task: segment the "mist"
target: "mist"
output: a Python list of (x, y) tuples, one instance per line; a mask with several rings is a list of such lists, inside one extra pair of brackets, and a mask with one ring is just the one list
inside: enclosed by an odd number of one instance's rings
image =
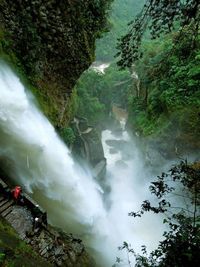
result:
[[(0, 66), (0, 157), (8, 159), (11, 163), (10, 175), (16, 183), (24, 186), (25, 190), (48, 212), (48, 219), (51, 224), (59, 227), (68, 232), (78, 234), (95, 257), (96, 261), (102, 266), (111, 266), (115, 261), (116, 257), (120, 257), (126, 262), (127, 258), (125, 252), (119, 252), (118, 247), (125, 241), (131, 244), (133, 248), (139, 251), (141, 245), (146, 244), (148, 249), (153, 249), (157, 244), (163, 230), (161, 217), (144, 216), (142, 219), (136, 220), (128, 216), (128, 212), (138, 210), (142, 200), (149, 198), (148, 189), (147, 171), (144, 166), (143, 161), (137, 147), (126, 131), (122, 129), (122, 133), (119, 137), (108, 130), (103, 131), (102, 138), (105, 155), (107, 159), (107, 171), (106, 184), (110, 188), (109, 192), (104, 191), (91, 174), (90, 170), (77, 165), (72, 158), (69, 150), (56, 133), (53, 127), (45, 117), (38, 109), (32, 95), (28, 93), (19, 79), (5, 63), (1, 61)], [(113, 147), (113, 142), (122, 142), (125, 147)]]

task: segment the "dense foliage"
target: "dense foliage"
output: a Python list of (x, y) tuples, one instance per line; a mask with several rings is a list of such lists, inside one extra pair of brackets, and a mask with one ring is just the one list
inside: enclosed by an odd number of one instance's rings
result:
[(35, 86), (33, 91), (41, 105), (43, 111), (55, 126), (63, 127), (69, 123), (68, 108), (70, 101), (70, 96), (76, 81), (80, 76), (91, 64), (94, 60), (95, 54), (95, 41), (107, 27), (107, 17), (112, 0), (76, 0), (72, 1), (68, 0), (53, 0), (49, 1), (35, 0), (24, 1), (18, 0), (14, 1), (8, 0), (0, 0), (0, 55), (8, 54), (15, 67), (20, 66), (28, 80)]
[(117, 39), (121, 37), (127, 30), (127, 23), (141, 10), (143, 3), (144, 5), (145, 0), (115, 0), (112, 4), (112, 10), (108, 19), (109, 23), (108, 29), (109, 31), (102, 36), (102, 38), (97, 40), (96, 43), (96, 59), (100, 61), (103, 61), (108, 62), (113, 61), (114, 55), (117, 53), (116, 46)]
[[(152, 205), (147, 199), (142, 203), (140, 212), (132, 212), (128, 215), (136, 217), (141, 217), (145, 212), (162, 213), (166, 215), (166, 219), (162, 222), (168, 224), (168, 231), (165, 231), (163, 235), (164, 239), (160, 242), (158, 248), (148, 256), (145, 246), (142, 247), (143, 255), (137, 255), (126, 241), (119, 249), (125, 249), (129, 255), (134, 255), (136, 263), (135, 264), (136, 267), (165, 267), (174, 266), (179, 267), (198, 266), (200, 259), (199, 253), (200, 245), (200, 216), (199, 212), (200, 198), (200, 163), (196, 162), (192, 164), (188, 164), (187, 161), (183, 161), (170, 169), (169, 173), (164, 173), (160, 176), (158, 176), (156, 181), (152, 182), (149, 188), (152, 194), (157, 198), (158, 202), (157, 206)], [(172, 202), (173, 196), (181, 198), (177, 204), (177, 198), (175, 203)], [(129, 256), (128, 261), (129, 266), (132, 266)], [(120, 263), (121, 261), (118, 257), (117, 262)], [(180, 207), (176, 207), (179, 202)]]
[(123, 107), (126, 107), (127, 103), (127, 97), (128, 89), (131, 83), (131, 79), (130, 75), (128, 71), (117, 71), (117, 68), (115, 64), (113, 64), (105, 70), (105, 74), (99, 72), (92, 69), (90, 69), (84, 73), (77, 83), (77, 90), (78, 100), (79, 106), (77, 111), (77, 115), (85, 117), (89, 120), (89, 122), (96, 125), (96, 124), (100, 123), (108, 117), (112, 107), (113, 102), (114, 103)]
[(59, 133), (64, 142), (69, 146), (74, 143), (75, 139), (75, 135), (72, 128), (70, 127), (65, 127), (67, 128), (62, 128)]
[(127, 108), (127, 93), (131, 83), (131, 76), (128, 71), (118, 71), (118, 70), (114, 61), (114, 56), (116, 52), (116, 48), (115, 48), (117, 40), (120, 36), (126, 32), (127, 23), (141, 8), (145, 0), (140, 1), (136, 0), (127, 0), (123, 1), (119, 0), (115, 0), (112, 4), (112, 8), (108, 20), (110, 24), (108, 28), (109, 32), (103, 34), (101, 39), (97, 40), (96, 45), (96, 60), (102, 62), (112, 62), (110, 66), (106, 70), (104, 75), (91, 69), (85, 72), (79, 80), (77, 85), (78, 103), (79, 107), (77, 113), (77, 115), (85, 117), (89, 119), (89, 122), (96, 125), (103, 120), (105, 120), (111, 110), (112, 103), (116, 104), (124, 108)]
[(194, 43), (190, 43), (194, 33), (189, 28), (184, 28), (184, 36), (178, 44), (176, 39), (179, 39), (179, 33), (175, 33), (171, 35), (166, 36), (164, 40), (150, 41), (145, 43), (143, 47), (145, 51), (143, 58), (136, 62), (135, 69), (139, 76), (140, 84), (139, 93), (137, 88), (132, 90), (129, 95), (130, 125), (142, 135), (164, 135), (174, 139), (178, 138), (177, 142), (182, 143), (186, 146), (186, 143), (190, 144), (191, 148), (199, 147), (198, 137), (200, 129), (200, 80), (200, 41), (198, 37)]
[(131, 67), (137, 59), (143, 55), (142, 51), (140, 50), (142, 39), (147, 29), (149, 29), (153, 39), (160, 36), (162, 33), (166, 33), (170, 32), (174, 29), (179, 25), (183, 28), (183, 27), (188, 25), (192, 25), (193, 33), (192, 40), (198, 33), (200, 18), (200, 0), (185, 0), (187, 1), (177, 0), (172, 1), (170, 0), (147, 0), (143, 8), (142, 12), (138, 15), (134, 21), (130, 23), (130, 28), (128, 32), (125, 36), (121, 37), (118, 47), (119, 51), (117, 55), (121, 57), (118, 63), (119, 66), (123, 68), (126, 67)]

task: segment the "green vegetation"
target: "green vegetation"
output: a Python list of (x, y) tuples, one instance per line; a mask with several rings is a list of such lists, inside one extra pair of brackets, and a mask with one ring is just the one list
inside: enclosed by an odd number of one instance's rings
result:
[[(165, 214), (165, 218), (162, 223), (168, 224), (168, 230), (163, 233), (164, 238), (159, 244), (158, 248), (149, 255), (148, 254), (145, 246), (142, 246), (142, 250), (143, 254), (141, 255), (136, 254), (132, 248), (125, 241), (122, 247), (118, 248), (121, 250), (125, 250), (129, 256), (129, 266), (131, 266), (130, 258), (134, 255), (136, 262), (135, 267), (166, 267), (173, 266), (180, 267), (197, 266), (200, 260), (199, 250), (200, 248), (200, 216), (199, 212), (200, 198), (200, 162), (196, 162), (192, 164), (188, 164), (187, 161), (182, 161), (179, 165), (173, 166), (168, 173), (162, 173), (162, 175), (157, 177), (157, 180), (153, 181), (149, 187), (150, 191), (156, 198), (157, 202), (157, 206), (155, 206), (147, 200), (142, 203), (140, 212), (132, 212), (128, 215), (136, 217), (140, 217), (147, 212), (152, 212), (156, 214), (160, 213)], [(183, 203), (183, 197), (185, 205), (178, 207), (177, 200), (177, 196), (181, 199), (180, 203)], [(174, 195), (177, 203), (172, 203)], [(117, 262), (120, 263), (121, 261), (118, 257)], [(174, 188), (179, 189), (178, 193)], [(176, 207), (172, 206), (175, 204)]]
[(100, 40), (99, 38), (96, 42), (96, 60), (99, 61), (108, 62), (113, 61), (114, 56), (116, 53), (116, 47), (117, 39), (121, 37), (126, 31), (128, 22), (140, 11), (145, 1), (146, 0), (122, 0), (124, 1), (118, 0), (114, 0), (112, 4), (112, 10), (109, 19), (109, 32), (105, 33), (104, 34)]
[(85, 69), (87, 69), (94, 60), (95, 45), (95, 41), (107, 27), (107, 15), (112, 0), (102, 0), (98, 1), (86, 0), (71, 3), (71, 1), (50, 1), (33, 0), (29, 1), (0, 1), (1, 10), (0, 15), (0, 53), (8, 56), (10, 60), (15, 66), (19, 64), (21, 69), (29, 81), (33, 86), (33, 91), (37, 98), (44, 112), (55, 126), (62, 127), (66, 127), (72, 117), (69, 116), (68, 111), (69, 99), (76, 81)]
[[(121, 68), (130, 67), (135, 63), (135, 61), (143, 56), (143, 54), (140, 48), (147, 31), (150, 32), (152, 39), (156, 39), (164, 34), (171, 32), (175, 30), (182, 29), (186, 26), (192, 26), (193, 34), (191, 41), (198, 35), (200, 18), (199, 9), (200, 11), (200, 2), (195, 0), (186, 0), (188, 1), (177, 0), (173, 1), (169, 0), (152, 0), (146, 2), (140, 14), (131, 22), (127, 34), (120, 38), (120, 42), (118, 44), (118, 54), (117, 54), (120, 58), (118, 64)], [(184, 37), (184, 33), (180, 36)]]
[[(189, 28), (184, 28), (184, 37), (180, 40), (179, 32), (166, 36), (164, 40), (150, 41), (144, 44), (143, 49), (145, 52), (143, 58), (136, 62), (135, 68), (140, 80), (140, 91), (138, 96), (134, 88), (129, 95), (129, 109), (130, 113), (129, 120), (130, 126), (143, 135), (149, 135), (153, 134), (157, 136), (162, 135), (168, 136), (176, 138), (175, 128), (183, 133), (178, 137), (180, 142), (185, 142), (190, 143), (191, 148), (200, 147), (198, 137), (200, 129), (200, 77), (200, 40), (196, 39), (195, 43), (190, 43), (193, 33)], [(176, 42), (179, 38), (179, 43)]]
[(105, 112), (106, 108), (104, 104), (100, 100), (99, 96), (100, 92), (101, 94), (102, 84), (106, 89), (107, 85), (103, 83), (102, 78), (103, 76), (97, 73), (93, 70), (87, 70), (81, 77), (76, 85), (78, 98), (79, 107), (78, 105), (77, 115), (82, 117), (86, 117), (89, 121), (90, 123), (95, 124), (99, 121), (103, 120), (105, 116)]
[(112, 4), (112, 8), (109, 19), (109, 32), (103, 34), (101, 39), (96, 41), (96, 60), (102, 62), (112, 62), (110, 66), (105, 71), (105, 75), (98, 73), (91, 69), (87, 71), (82, 75), (77, 84), (78, 103), (79, 107), (77, 111), (77, 115), (85, 117), (95, 126), (107, 118), (112, 107), (112, 102), (122, 107), (126, 108), (128, 103), (127, 98), (127, 93), (131, 84), (131, 74), (127, 71), (119, 71), (114, 60), (114, 56), (116, 53), (116, 43), (118, 38), (125, 33), (128, 21), (140, 10), (144, 2), (145, 1), (129, 0), (122, 1), (120, 0), (115, 0)]
[[(200, 128), (200, 38), (199, 31), (200, 15), (199, 11), (200, 2), (195, 0), (181, 1), (155, 0), (146, 2), (142, 11), (130, 25), (128, 33), (122, 37), (118, 47), (119, 51), (117, 56), (121, 56), (118, 63), (121, 69), (128, 68), (137, 74), (133, 86), (129, 91), (128, 97), (129, 107), (129, 125), (134, 132), (136, 131), (142, 136), (158, 142), (166, 155), (169, 151), (175, 150), (192, 153), (199, 152), (200, 144), (199, 136)], [(158, 248), (148, 256), (145, 245), (142, 249), (143, 255), (137, 255), (126, 241), (120, 248), (126, 251), (128, 255), (127, 266), (133, 266), (129, 258), (133, 255), (136, 261), (135, 266), (140, 267), (163, 267), (174, 266), (178, 267), (197, 266), (199, 261), (200, 225), (199, 211), (200, 197), (199, 178), (200, 168), (199, 162), (192, 164), (182, 162), (167, 173), (162, 173), (157, 180), (151, 183), (150, 190), (158, 199), (158, 206), (153, 206), (148, 199), (144, 201), (139, 212), (132, 212), (128, 215), (141, 217), (146, 212), (163, 213), (167, 216), (164, 222), (168, 224), (169, 231), (163, 232), (164, 239), (159, 244)], [(181, 207), (177, 213), (169, 200), (175, 193), (171, 183), (175, 183), (174, 187), (179, 188), (184, 195), (180, 195), (181, 198), (186, 197), (188, 204), (185, 208)], [(121, 266), (121, 260), (117, 258), (115, 266)], [(149, 40), (149, 34), (153, 40)]]
[(11, 226), (1, 217), (0, 218), (0, 265), (6, 267), (36, 267), (34, 266), (42, 267), (48, 267), (53, 266), (47, 262), (40, 257), (35, 251), (33, 251), (31, 247), (24, 242), (19, 239), (18, 236)]
[[(70, 121), (75, 115), (87, 118), (94, 126), (106, 121), (113, 103), (129, 110), (129, 127), (143, 136), (150, 136), (154, 138), (163, 137), (165, 150), (171, 149), (170, 144), (172, 139), (176, 139), (176, 144), (184, 146), (194, 152), (200, 148), (200, 49), (199, 26), (199, 1), (193, 0), (184, 1), (156, 0), (148, 1), (136, 19), (130, 23), (128, 33), (122, 37), (118, 46), (120, 59), (118, 64), (122, 68), (128, 67), (130, 71), (126, 70), (118, 71), (113, 59), (116, 52), (115, 46), (117, 40), (126, 30), (126, 25), (140, 9), (144, 1), (134, 0), (127, 0), (73, 1), (42, 1), (1, 1), (0, 6), (2, 11), (0, 15), (1, 24), (0, 33), (0, 54), (6, 57), (18, 67), (22, 75), (26, 75), (33, 85), (32, 89), (45, 113), (57, 129), (60, 135), (66, 144), (70, 145), (76, 142), (76, 134), (70, 126)], [(192, 217), (183, 211), (167, 218), (164, 222), (169, 224), (170, 231), (164, 234), (164, 239), (160, 244), (157, 250), (148, 257), (144, 248), (144, 255), (136, 255), (136, 266), (155, 267), (163, 267), (174, 266), (178, 267), (197, 266), (199, 261), (199, 218), (197, 212), (199, 204), (199, 165), (189, 165), (182, 163), (167, 174), (162, 174), (157, 181), (152, 182), (150, 189), (158, 198), (159, 202), (157, 207), (151, 205), (148, 200), (143, 203), (140, 213), (133, 212), (129, 215), (139, 216), (148, 211), (152, 211), (156, 213), (167, 211), (171, 205), (164, 195), (174, 190), (165, 183), (165, 178), (180, 182), (191, 198)], [(26, 244), (19, 240), (13, 230), (1, 218), (0, 223), (0, 263), (4, 266), (41, 266), (46, 266)], [(97, 60), (101, 61), (112, 62), (103, 75), (90, 69), (83, 74), (73, 90), (76, 81), (82, 72), (89, 67), (94, 60), (95, 41), (104, 32), (104, 37), (97, 41)], [(135, 253), (126, 242), (121, 249), (125, 249), (129, 253)], [(129, 72), (137, 72), (138, 77), (133, 85), (133, 79)], [(114, 6), (107, 24), (107, 17), (111, 2)], [(144, 39), (147, 30), (155, 40)], [(110, 33), (105, 33), (110, 29)]]
[(77, 115), (85, 117), (89, 120), (89, 122), (95, 125), (100, 123), (108, 117), (112, 107), (112, 102), (123, 107), (127, 107), (127, 95), (128, 89), (131, 84), (131, 79), (129, 71), (124, 70), (118, 72), (116, 64), (113, 64), (105, 70), (105, 74), (100, 73), (90, 69), (83, 74), (79, 80), (77, 84), (77, 91), (78, 99), (79, 107), (78, 105)]
[(67, 145), (69, 145), (73, 144), (76, 138), (72, 128), (70, 127), (65, 128), (61, 129), (59, 133), (61, 137)]

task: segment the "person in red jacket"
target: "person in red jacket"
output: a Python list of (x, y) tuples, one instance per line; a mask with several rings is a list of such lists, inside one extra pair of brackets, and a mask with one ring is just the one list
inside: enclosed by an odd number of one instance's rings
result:
[(18, 202), (20, 198), (21, 192), (22, 191), (20, 186), (16, 186), (12, 191), (12, 195), (15, 201)]

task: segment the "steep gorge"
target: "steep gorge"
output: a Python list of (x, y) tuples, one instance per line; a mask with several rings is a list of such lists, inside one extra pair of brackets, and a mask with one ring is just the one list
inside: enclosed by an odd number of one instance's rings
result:
[[(149, 216), (146, 227), (132, 228), (132, 222), (127, 217), (127, 213), (133, 209), (137, 209), (139, 202), (147, 196), (148, 176), (151, 180), (151, 168), (143, 163), (149, 162), (156, 173), (155, 161), (165, 171), (165, 163), (171, 164), (170, 160), (175, 157), (165, 157), (168, 150), (178, 154), (188, 141), (188, 134), (183, 141), (183, 147), (178, 141), (174, 142), (174, 123), (168, 128), (162, 127), (163, 138), (158, 140), (162, 144), (157, 146), (156, 135), (152, 135), (154, 128), (156, 133), (161, 131), (161, 126), (169, 124), (169, 116), (161, 116), (165, 102), (172, 99), (167, 97), (160, 105), (160, 92), (154, 95), (154, 90), (160, 90), (160, 76), (155, 87), (155, 73), (160, 74), (152, 68), (152, 84), (145, 84), (150, 72), (143, 76), (136, 70), (140, 79), (140, 89), (137, 78), (136, 88), (132, 88), (132, 79), (128, 73), (119, 72), (112, 67), (105, 70), (105, 75), (95, 75), (91, 72), (91, 77), (80, 85), (82, 95), (78, 98), (78, 89), (73, 87), (82, 72), (89, 67), (94, 58), (94, 41), (106, 27), (106, 14), (109, 1), (102, 0), (90, 1), (24, 0), (9, 1), (0, 0), (1, 11), (0, 16), (1, 25), (0, 32), (0, 56), (6, 60), (16, 71), (12, 73), (5, 65), (2, 70), (2, 80), (0, 106), (0, 167), (4, 167), (5, 159), (9, 161), (15, 171), (11, 175), (16, 181), (24, 185), (27, 190), (48, 212), (50, 222), (65, 230), (80, 234), (80, 238), (91, 248), (92, 253), (103, 267), (112, 265), (117, 252), (117, 248), (125, 239), (136, 247), (147, 238), (151, 247), (155, 238), (150, 236), (149, 229), (152, 234), (156, 224)], [(139, 137), (150, 135), (150, 149), (147, 148), (146, 157), (140, 154), (141, 144), (137, 147), (135, 140), (141, 138), (131, 138), (125, 129), (121, 129), (118, 122), (115, 130), (110, 125), (102, 126), (109, 129), (103, 131), (102, 139), (107, 159), (107, 168), (106, 179), (94, 180), (90, 170), (84, 165), (84, 170), (71, 159), (71, 152), (60, 140), (56, 132), (69, 134), (68, 130), (74, 131), (72, 119), (77, 115), (73, 121), (77, 135), (81, 142), (75, 141), (76, 150), (98, 170), (99, 162), (105, 167), (105, 161), (102, 147), (92, 126), (87, 121), (77, 109), (82, 96), (86, 96), (82, 104), (85, 118), (87, 113), (94, 119), (100, 115), (107, 117), (112, 105), (114, 114), (119, 106), (125, 108), (129, 105), (129, 125), (133, 132)], [(195, 133), (193, 143), (197, 151), (199, 147), (199, 128), (198, 119), (199, 111), (195, 108), (194, 120), (188, 120), (189, 133)], [(36, 96), (42, 110), (54, 126), (55, 130), (42, 114), (37, 109), (34, 98), (28, 92), (26, 84)], [(175, 113), (177, 121), (180, 114), (183, 124), (187, 119), (181, 105), (181, 113)], [(146, 66), (145, 60), (140, 68), (142, 75)], [(21, 76), (20, 81), (14, 76), (15, 72)], [(126, 119), (116, 118), (124, 125)], [(195, 65), (200, 58), (195, 54)], [(198, 95), (193, 103), (197, 103), (199, 108)], [(86, 258), (86, 266), (89, 266), (90, 259)], [(109, 118), (108, 123), (113, 124), (113, 118)], [(96, 143), (100, 144), (100, 150), (96, 149)], [(110, 73), (108, 79), (101, 78)], [(149, 99), (145, 94), (148, 87)], [(155, 115), (159, 123), (154, 123)], [(165, 85), (166, 92), (171, 88)], [(176, 102), (174, 106), (173, 111), (177, 108)], [(76, 262), (75, 267), (82, 265)], [(153, 222), (153, 230), (149, 225)], [(103, 99), (103, 103), (96, 101)], [(159, 150), (157, 155), (154, 150)], [(156, 229), (157, 234), (160, 225)]]

